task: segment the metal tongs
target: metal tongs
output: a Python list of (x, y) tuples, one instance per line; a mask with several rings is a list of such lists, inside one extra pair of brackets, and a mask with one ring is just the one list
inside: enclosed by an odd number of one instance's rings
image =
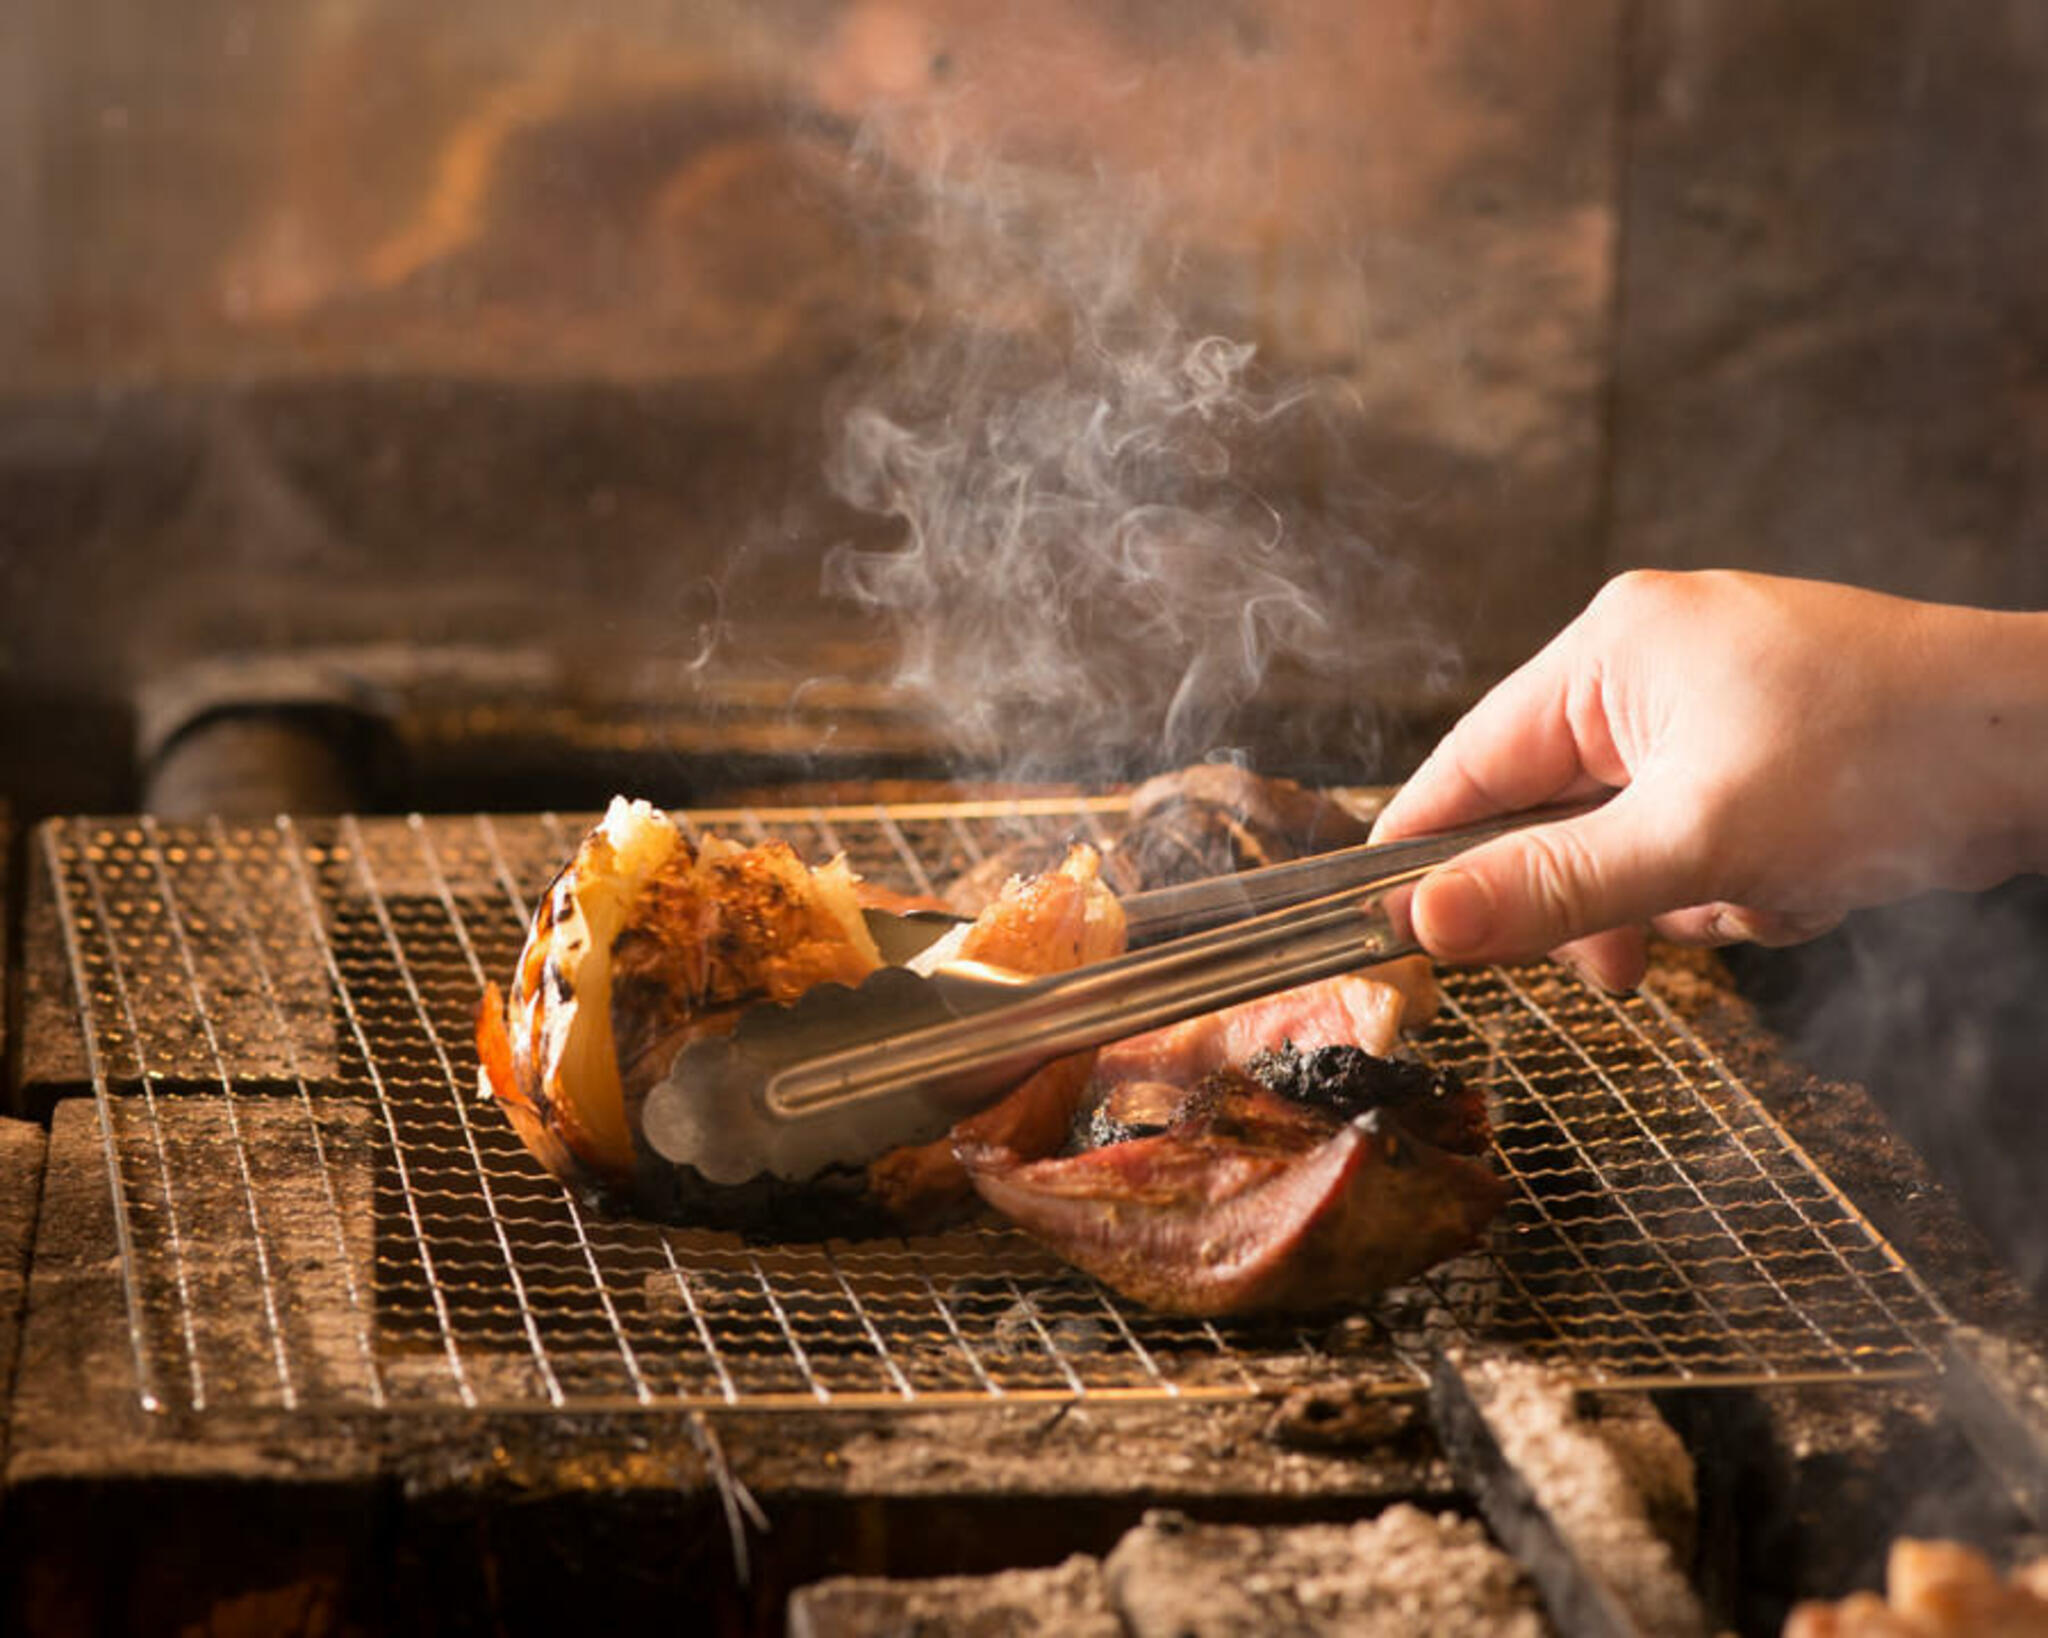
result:
[[(1419, 950), (1406, 913), (1413, 885), (1432, 869), (1492, 836), (1586, 811), (1579, 805), (1526, 812), (1457, 832), (1383, 845), (1367, 845), (1123, 898), (1130, 954), (1052, 976), (1024, 977), (972, 963), (886, 965), (857, 986), (821, 985), (791, 1004), (748, 1008), (732, 1033), (691, 1043), (644, 1103), (641, 1129), (654, 1151), (718, 1184), (739, 1184), (764, 1173), (796, 1182), (936, 1137), (1058, 1057)], [(897, 962), (959, 923), (945, 916), (878, 917), (884, 954)]]

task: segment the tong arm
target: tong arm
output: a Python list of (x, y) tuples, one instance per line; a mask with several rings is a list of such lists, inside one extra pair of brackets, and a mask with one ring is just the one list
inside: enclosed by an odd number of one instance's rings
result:
[(642, 1129), (649, 1143), (668, 1160), (691, 1164), (714, 1183), (738, 1183), (762, 1172), (799, 1180), (939, 1135), (1055, 1058), (1416, 951), (1407, 909), (1416, 881), (1484, 838), (1583, 808), (1543, 810), (1469, 830), (1386, 847), (1351, 850), (1133, 898), (1146, 925), (1198, 929), (1090, 967), (1028, 980), (961, 963), (926, 973), (886, 966), (855, 988), (824, 985), (787, 1006), (750, 1007), (731, 1036), (692, 1043), (643, 1107)]

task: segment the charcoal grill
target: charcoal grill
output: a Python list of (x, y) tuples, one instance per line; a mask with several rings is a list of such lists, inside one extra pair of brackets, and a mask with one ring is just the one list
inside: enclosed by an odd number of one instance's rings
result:
[[(1950, 1323), (1938, 1299), (1656, 991), (1609, 998), (1550, 965), (1448, 974), (1445, 1009), (1418, 1049), (1489, 1087), (1512, 1198), (1485, 1247), (1335, 1322), (1207, 1322), (1152, 1315), (1066, 1269), (1022, 1234), (986, 1223), (918, 1239), (772, 1245), (602, 1215), (539, 1169), (477, 1088), (470, 1029), (482, 984), (510, 973), (533, 897), (574, 846), (583, 818), (483, 816), (179, 825), (142, 819), (53, 821), (38, 836), (76, 993), (79, 1045), (104, 1141), (137, 1402), (178, 1413), (937, 1406), (1002, 1401), (1246, 1399), (1329, 1377), (1385, 1394), (1419, 1392), (1445, 1343), (1499, 1343), (1554, 1362), (1589, 1388), (1883, 1379), (1934, 1371)], [(809, 858), (843, 850), (869, 878), (925, 893), (1019, 836), (1114, 834), (1121, 798), (708, 810), (679, 816), (687, 828), (788, 840)]]

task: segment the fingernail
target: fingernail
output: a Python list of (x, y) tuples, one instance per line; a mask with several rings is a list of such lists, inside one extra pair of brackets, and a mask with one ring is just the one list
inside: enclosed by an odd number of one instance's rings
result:
[(1594, 964), (1573, 951), (1556, 952), (1556, 960), (1586, 986), (1611, 997), (1622, 997), (1634, 993), (1634, 985), (1619, 984), (1611, 979)]
[(1422, 896), (1426, 913), (1424, 922), (1429, 942), (1439, 954), (1453, 957), (1480, 950), (1493, 931), (1496, 910), (1491, 890), (1483, 880), (1462, 869), (1451, 868), (1439, 871), (1429, 878)]

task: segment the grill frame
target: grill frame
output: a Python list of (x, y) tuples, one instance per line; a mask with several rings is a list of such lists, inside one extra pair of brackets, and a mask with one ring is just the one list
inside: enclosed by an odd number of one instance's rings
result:
[[(168, 826), (149, 819), (52, 821), (40, 833), (106, 1153), (137, 1403), (147, 1410), (283, 1414), (937, 1407), (1005, 1402), (1247, 1400), (1338, 1377), (1356, 1392), (1420, 1393), (1434, 1349), (1447, 1342), (1506, 1341), (1559, 1361), (1587, 1388), (1887, 1380), (1933, 1373), (1951, 1321), (1935, 1295), (1664, 999), (1603, 997), (1550, 965), (1449, 978), (1447, 1018), (1422, 1038), (1426, 1053), (1505, 1063), (1500, 1129), (1517, 1193), (1490, 1246), (1335, 1324), (1167, 1322), (1106, 1295), (1009, 1230), (835, 1248), (744, 1248), (723, 1237), (599, 1219), (528, 1160), (499, 1117), (468, 1094), (466, 1016), (483, 981), (507, 973), (533, 897), (574, 844), (581, 818), (415, 815), (396, 821), (281, 819), (270, 827)], [(997, 802), (710, 810), (677, 815), (688, 827), (791, 837), (808, 856), (844, 849), (868, 875), (923, 892), (1007, 834), (1070, 828), (1098, 841), (1114, 830), (1123, 799), (1054, 797)], [(1690, 1206), (1620, 1177), (1626, 1236), (1556, 1176), (1559, 1144), (1596, 1183), (1698, 1134), (1628, 1106), (1660, 1088), (1685, 1092), (1738, 1171), (1744, 1158), (1779, 1204), (1720, 1194), (1689, 1149), (1675, 1181)], [(1783, 1253), (1748, 1254), (1790, 1224), (1886, 1310), (1886, 1341), (1788, 1297)], [(1676, 1255), (1720, 1237), (1764, 1276), (1699, 1284)], [(1642, 1317), (1681, 1300), (1704, 1306), (1731, 1345), (1727, 1357)], [(1662, 1067), (1645, 1085), (1602, 1066), (1595, 1044), (1619, 1042)], [(548, 1304), (579, 1258), (590, 1282), (577, 1324)], [(284, 1195), (269, 1170), (274, 1137), (311, 1158)], [(921, 1305), (949, 1376), (893, 1317)], [(342, 1301), (340, 1332), (297, 1311), (308, 1289)], [(1512, 1321), (1590, 1294), (1573, 1326)], [(1790, 1314), (1821, 1347), (1802, 1353), (1767, 1325)], [(194, 1238), (200, 1198), (243, 1214)], [(160, 1016), (167, 979), (193, 1002), (182, 1027)], [(1628, 1351), (1602, 1353), (1587, 1342), (1598, 1326), (1635, 1336)], [(454, 1278), (495, 1245), (502, 1277)], [(464, 1156), (477, 1188), (466, 1205), (446, 1199)], [(1602, 1159), (1582, 1133), (1636, 1145)], [(1652, 1231), (1647, 1216), (1688, 1225), (1684, 1237)], [(401, 1225), (412, 1243), (393, 1261), (387, 1236)], [(254, 1347), (234, 1321), (259, 1315)]]

